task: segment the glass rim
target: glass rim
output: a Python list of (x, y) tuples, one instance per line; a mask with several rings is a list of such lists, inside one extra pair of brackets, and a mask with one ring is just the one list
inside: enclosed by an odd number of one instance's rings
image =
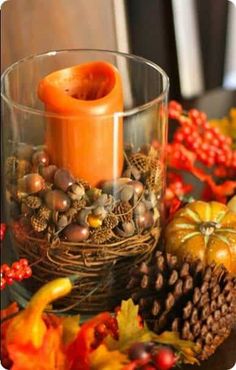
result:
[(116, 116), (117, 117), (125, 117), (130, 116), (145, 110), (149, 108), (165, 98), (167, 95), (169, 87), (169, 78), (167, 74), (160, 66), (153, 62), (143, 57), (128, 53), (112, 50), (100, 49), (80, 48), (76, 49), (66, 49), (50, 50), (42, 53), (29, 55), (21, 59), (8, 66), (1, 76), (1, 97), (8, 105), (13, 107), (26, 113), (48, 117), (73, 119), (77, 118), (78, 120), (78, 115), (66, 115), (49, 112), (39, 109), (33, 108), (23, 104), (18, 103), (5, 94), (2, 89), (2, 86), (4, 86), (4, 81), (8, 74), (16, 68), (20, 64), (31, 60), (48, 56), (54, 56), (58, 54), (74, 52), (97, 52), (104, 53), (116, 56), (121, 56), (127, 59), (131, 59), (144, 64), (148, 65), (157, 71), (162, 76), (163, 80), (163, 88), (162, 92), (153, 99), (143, 104), (137, 106), (133, 108), (118, 112), (106, 115), (95, 114), (94, 117), (100, 116), (105, 118), (106, 117)]

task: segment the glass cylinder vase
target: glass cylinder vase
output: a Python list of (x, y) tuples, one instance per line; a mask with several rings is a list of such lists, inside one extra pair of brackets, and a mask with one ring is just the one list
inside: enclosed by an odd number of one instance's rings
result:
[(10, 66), (2, 75), (2, 97), (5, 200), (4, 209), (11, 233), (11, 242), (9, 246), (14, 252), (14, 258), (27, 258), (32, 267), (33, 275), (23, 286), (14, 282), (11, 291), (16, 297), (27, 300), (34, 291), (44, 283), (57, 277), (76, 275), (78, 280), (71, 294), (57, 302), (58, 307), (69, 308), (82, 312), (95, 312), (112, 309), (128, 294), (126, 289), (130, 271), (135, 264), (150, 259), (160, 237), (165, 183), (165, 152), (167, 141), (167, 119), (168, 77), (160, 67), (145, 59), (128, 54), (99, 50), (62, 50), (28, 57)]

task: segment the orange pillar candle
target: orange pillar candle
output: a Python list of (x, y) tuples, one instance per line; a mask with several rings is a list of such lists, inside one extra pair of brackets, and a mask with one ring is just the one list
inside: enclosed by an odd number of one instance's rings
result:
[(123, 164), (123, 123), (121, 118), (113, 116), (114, 112), (123, 112), (123, 99), (121, 78), (118, 71), (112, 64), (101, 61), (96, 61), (82, 64), (53, 72), (40, 81), (38, 92), (39, 97), (44, 103), (46, 111), (58, 114), (49, 118), (46, 125), (46, 145), (52, 163), (60, 167), (68, 169), (75, 177), (82, 178), (88, 181), (91, 185), (95, 186), (104, 181), (112, 179), (121, 175)]

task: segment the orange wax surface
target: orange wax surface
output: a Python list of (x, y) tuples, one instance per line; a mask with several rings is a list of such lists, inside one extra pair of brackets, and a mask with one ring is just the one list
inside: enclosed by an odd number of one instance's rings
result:
[(118, 71), (112, 64), (101, 61), (96, 61), (83, 64), (56, 71), (48, 75), (39, 83), (38, 92), (39, 98), (44, 102), (46, 111), (57, 114), (57, 117), (48, 117), (46, 128), (46, 146), (52, 163), (59, 167), (69, 169), (73, 176), (87, 180), (91, 185), (95, 186), (104, 181), (119, 177), (122, 171), (123, 163), (123, 123), (122, 118), (114, 118), (113, 113), (123, 111), (123, 99), (121, 79)]

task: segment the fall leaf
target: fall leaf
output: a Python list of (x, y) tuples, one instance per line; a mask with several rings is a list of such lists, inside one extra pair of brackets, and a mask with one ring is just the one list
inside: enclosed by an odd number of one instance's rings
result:
[(154, 333), (150, 332), (146, 325), (142, 326), (140, 324), (140, 320), (138, 314), (138, 305), (134, 305), (132, 299), (125, 300), (127, 301), (122, 301), (120, 310), (117, 316), (119, 339), (115, 340), (109, 336), (105, 341), (109, 349), (119, 349), (120, 351), (124, 351), (130, 347), (134, 342), (143, 342), (150, 341), (152, 338)]
[(90, 360), (89, 358), (90, 365), (90, 369), (93, 370), (121, 370), (125, 367), (123, 366), (129, 362), (129, 361), (126, 355), (118, 351), (109, 351), (106, 346), (103, 344), (90, 354)]

